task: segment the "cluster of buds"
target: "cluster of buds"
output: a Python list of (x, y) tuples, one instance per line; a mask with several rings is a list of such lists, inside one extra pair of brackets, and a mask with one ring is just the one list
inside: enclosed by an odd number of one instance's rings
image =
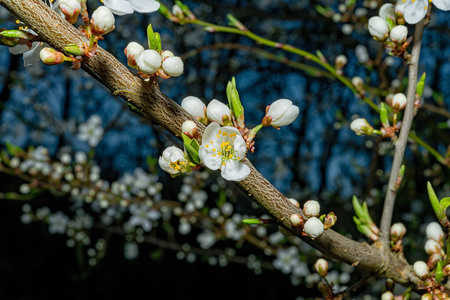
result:
[(384, 43), (386, 48), (390, 50), (390, 55), (401, 57), (408, 61), (410, 56), (407, 52), (407, 48), (413, 37), (408, 38), (408, 31), (407, 27), (403, 25), (405, 22), (403, 15), (403, 11), (404, 5), (401, 4), (395, 5), (387, 3), (380, 7), (379, 16), (375, 16), (369, 19), (368, 28), (371, 35), (377, 40)]
[(161, 50), (161, 41), (160, 36), (157, 32), (153, 32), (152, 26), (150, 24), (147, 29), (149, 49), (144, 49), (144, 47), (138, 43), (134, 42), (130, 42), (125, 49), (124, 52), (127, 58), (128, 66), (137, 69), (142, 78), (147, 79), (153, 76), (159, 76), (165, 79), (172, 77), (170, 76), (176, 77), (182, 75), (185, 67), (180, 57), (176, 56), (169, 50)]
[(402, 93), (398, 93), (394, 95), (390, 94), (386, 97), (386, 102), (392, 110), (392, 115), (393, 123), (391, 126), (389, 119), (389, 112), (385, 104), (383, 103), (380, 104), (380, 119), (382, 126), (379, 130), (375, 130), (369, 123), (366, 119), (362, 118), (357, 118), (351, 122), (350, 127), (357, 135), (369, 135), (376, 134), (380, 135), (384, 138), (390, 138), (394, 143), (398, 140), (396, 133), (400, 130), (401, 126), (401, 122), (397, 121), (398, 114), (406, 107), (407, 101), (406, 96)]
[[(239, 181), (245, 179), (250, 173), (250, 168), (243, 162), (248, 150), (254, 151), (254, 143), (253, 139), (257, 131), (262, 127), (270, 125), (278, 129), (293, 122), (299, 113), (299, 108), (286, 99), (277, 100), (268, 108), (261, 124), (251, 130), (245, 127), (244, 109), (241, 103), (234, 77), (228, 84), (226, 90), (228, 105), (214, 99), (206, 106), (198, 97), (188, 96), (182, 100), (181, 106), (201, 123), (208, 125), (201, 138), (196, 121), (187, 120), (183, 123), (181, 130), (185, 151), (179, 150), (172, 159), (167, 158), (176, 150), (172, 149), (160, 158), (160, 166), (174, 176), (195, 169), (199, 169), (204, 166), (212, 170), (221, 170), (222, 177), (231, 181)], [(139, 68), (139, 61), (140, 55), (136, 60)]]
[(368, 208), (367, 203), (364, 201), (362, 205), (359, 202), (356, 196), (353, 196), (352, 202), (356, 216), (353, 216), (353, 219), (356, 225), (358, 230), (367, 237), (374, 241), (378, 240), (380, 230), (379, 229), (374, 222), (371, 217)]
[[(304, 203), (303, 209), (303, 217), (299, 214), (294, 214), (290, 216), (290, 221), (294, 227), (298, 227), (303, 226), (303, 234), (313, 239), (317, 238), (322, 235), (325, 230), (331, 227), (336, 223), (337, 219), (336, 215), (332, 212), (326, 215), (319, 216), (320, 212), (320, 205), (318, 201), (314, 200), (309, 200)], [(288, 199), (292, 202), (297, 206), (298, 202), (293, 199)]]

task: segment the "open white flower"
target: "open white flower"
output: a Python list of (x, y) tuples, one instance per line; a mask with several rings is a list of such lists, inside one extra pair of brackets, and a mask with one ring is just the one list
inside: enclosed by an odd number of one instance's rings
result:
[(186, 168), (189, 162), (185, 157), (184, 152), (180, 149), (174, 146), (172, 146), (165, 149), (162, 154), (159, 158), (159, 164), (162, 169), (172, 175), (178, 174), (181, 172), (186, 172)]
[(102, 119), (97, 115), (93, 115), (84, 123), (80, 124), (78, 129), (79, 131), (77, 136), (78, 138), (79, 139), (83, 141), (87, 141), (90, 147), (96, 147), (102, 138), (103, 136), (104, 130), (102, 126), (101, 127)]
[(199, 157), (208, 169), (216, 170), (220, 169), (222, 177), (227, 180), (234, 181), (239, 181), (244, 179), (250, 174), (250, 168), (240, 161), (245, 157), (246, 151), (246, 144), (240, 133), (236, 128), (228, 126), (222, 127), (217, 123), (213, 122), (206, 129), (202, 138), (202, 144), (199, 150)]
[(428, 8), (429, 2), (433, 3), (438, 9), (446, 11), (450, 10), (450, 0), (407, 0), (404, 9), (404, 17), (406, 22), (410, 24), (416, 24), (425, 17)]
[(156, 11), (159, 9), (160, 5), (159, 3), (153, 0), (103, 0), (104, 5), (110, 9), (113, 13), (117, 15), (121, 15), (130, 14), (136, 11), (140, 13), (148, 13)]

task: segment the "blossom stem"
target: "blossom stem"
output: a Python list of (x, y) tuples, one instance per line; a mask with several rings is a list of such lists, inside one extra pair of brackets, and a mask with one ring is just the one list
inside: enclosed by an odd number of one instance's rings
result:
[(404, 114), (402, 126), (398, 140), (395, 145), (395, 151), (387, 189), (384, 204), (380, 225), (380, 241), (385, 249), (389, 249), (389, 245), (390, 241), (389, 237), (393, 214), (396, 194), (396, 190), (395, 188), (397, 180), (403, 161), (409, 133), (414, 116), (414, 104), (416, 96), (416, 88), (418, 72), (418, 66), (425, 20), (421, 20), (415, 27), (414, 42), (411, 53), (411, 62), (409, 66), (409, 76), (407, 99), (407, 103)]
[(252, 129), (247, 139), (247, 142), (250, 143), (251, 143), (259, 130), (263, 127), (265, 126), (262, 123)]

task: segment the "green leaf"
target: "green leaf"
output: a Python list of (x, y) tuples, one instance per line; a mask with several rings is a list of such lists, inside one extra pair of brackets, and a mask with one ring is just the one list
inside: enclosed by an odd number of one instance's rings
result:
[(201, 162), (198, 153), (199, 146), (192, 146), (191, 144), (194, 140), (196, 143), (196, 140), (195, 139), (191, 139), (186, 135), (183, 133), (182, 132), (182, 136), (184, 144), (188, 158), (192, 163), (196, 164), (200, 164)]
[(440, 202), (440, 206), (445, 210), (449, 205), (450, 207), (450, 197), (446, 197), (442, 198)]
[(8, 153), (14, 156), (19, 156), (17, 155), (23, 154), (26, 152), (18, 146), (12, 144), (7, 141), (5, 143)]
[(358, 218), (364, 218), (365, 213), (358, 200), (356, 196), (353, 196), (352, 201), (353, 207), (356, 214)]
[(250, 219), (246, 219), (242, 220), (242, 223), (247, 224), (260, 224), (260, 220), (258, 219), (248, 218)]
[(427, 189), (430, 201), (431, 204), (436, 215), (439, 220), (443, 220), (445, 217), (445, 211), (441, 206), (437, 196), (434, 191), (432, 186), (430, 182), (427, 182)]
[(388, 128), (390, 126), (388, 117), (387, 110), (383, 102), (382, 104), (381, 102), (380, 107), (380, 119), (383, 126), (383, 127)]
[(161, 51), (157, 49), (161, 49), (161, 45), (160, 38), (158, 38), (154, 32), (151, 24), (149, 24), (147, 28), (147, 33), (148, 43), (149, 49), (159, 51)]

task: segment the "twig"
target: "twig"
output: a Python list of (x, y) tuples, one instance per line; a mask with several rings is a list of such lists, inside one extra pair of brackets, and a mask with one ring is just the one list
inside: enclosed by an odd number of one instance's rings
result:
[(383, 211), (380, 224), (380, 241), (385, 249), (389, 249), (389, 240), (390, 230), (394, 208), (396, 193), (395, 187), (397, 179), (403, 160), (409, 134), (413, 118), (414, 118), (414, 104), (416, 97), (416, 90), (418, 71), (419, 59), (421, 47), (422, 37), (424, 29), (425, 20), (421, 20), (415, 27), (414, 42), (411, 53), (411, 60), (409, 66), (409, 77), (407, 96), (407, 105), (405, 109), (402, 126), (398, 140), (395, 145), (395, 152), (394, 156), (389, 180), (384, 203)]

